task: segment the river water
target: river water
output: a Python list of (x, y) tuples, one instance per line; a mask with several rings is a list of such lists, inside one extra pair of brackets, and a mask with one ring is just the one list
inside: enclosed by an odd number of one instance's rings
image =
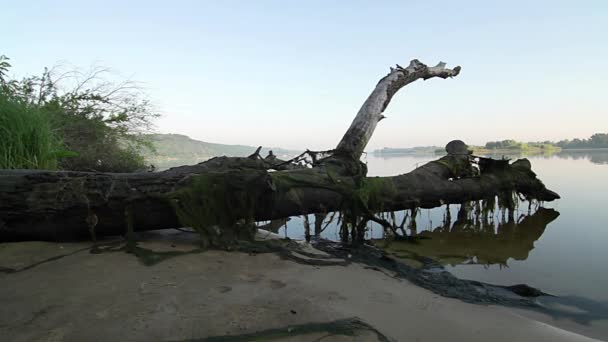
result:
[[(416, 214), (416, 228), (406, 225), (406, 232), (419, 238), (413, 242), (391, 243), (388, 250), (398, 257), (424, 256), (434, 259), (457, 277), (501, 285), (527, 284), (559, 297), (539, 297), (539, 302), (549, 308), (555, 308), (552, 314), (554, 319), (567, 319), (586, 326), (582, 332), (608, 341), (608, 224), (608, 150), (562, 152), (557, 154), (525, 156), (531, 161), (533, 170), (548, 188), (558, 193), (562, 198), (554, 202), (544, 204), (542, 209), (534, 208), (529, 212), (527, 203), (520, 203), (514, 220), (502, 219), (500, 211), (496, 211), (487, 223), (456, 222), (458, 206), (451, 206), (450, 210), (452, 221), (445, 223), (446, 208), (424, 209)], [(391, 176), (405, 173), (429, 161), (437, 159), (437, 155), (368, 155), (363, 159), (367, 163), (369, 176)], [(271, 230), (294, 239), (305, 239), (305, 222), (303, 217), (293, 217), (284, 225), (277, 225)], [(330, 214), (324, 222), (320, 237), (339, 241), (337, 214), (330, 223)], [(380, 226), (370, 225), (366, 239), (381, 239), (384, 233)], [(394, 218), (401, 223), (405, 212), (396, 212)], [(314, 215), (309, 215), (310, 230), (314, 232)], [(525, 157), (518, 155), (509, 155), (510, 159)]]
[[(608, 150), (563, 152), (549, 156), (525, 156), (531, 161), (533, 169), (548, 188), (560, 194), (562, 199), (542, 205), (545, 209), (528, 211), (528, 205), (521, 202), (514, 221), (503, 220), (498, 210), (489, 224), (458, 224), (454, 222), (458, 207), (450, 209), (453, 219), (448, 225), (444, 224), (446, 209), (421, 210), (416, 217), (416, 229), (406, 229), (408, 234), (420, 237), (415, 243), (407, 242), (392, 244), (389, 248), (395, 255), (407, 258), (412, 255), (420, 255), (433, 258), (457, 277), (501, 285), (511, 285), (524, 283), (560, 297), (560, 303), (555, 303), (548, 297), (539, 300), (549, 305), (575, 305), (577, 314), (566, 315), (582, 324), (594, 324), (598, 330), (608, 332), (608, 216)], [(405, 173), (424, 163), (439, 158), (434, 155), (399, 155), (381, 156), (369, 154), (366, 158), (370, 176), (389, 176)], [(278, 232), (292, 238), (304, 239), (304, 223), (302, 218), (294, 217)], [(337, 225), (331, 222), (320, 235), (325, 238), (339, 240)], [(381, 227), (371, 226), (367, 238), (382, 239), (383, 233)], [(405, 214), (401, 212), (395, 214), (398, 223)], [(312, 227), (314, 219), (311, 214), (310, 221)], [(514, 159), (522, 156), (507, 156)]]
[[(516, 217), (523, 216), (519, 225), (497, 227), (490, 233), (469, 234), (469, 242), (462, 231), (446, 231), (435, 234), (437, 240), (441, 240), (445, 246), (435, 243), (436, 248), (444, 248), (447, 256), (455, 254), (453, 260), (449, 259), (444, 263), (448, 270), (459, 277), (506, 285), (524, 283), (541, 288), (546, 292), (562, 295), (577, 295), (608, 302), (608, 247), (608, 199), (608, 151), (579, 153), (563, 153), (547, 157), (541, 156), (528, 156), (536, 173), (548, 188), (558, 193), (562, 198), (554, 203), (544, 203), (544, 207), (553, 209), (560, 215), (554, 218), (551, 214), (538, 213), (527, 218), (528, 206), (522, 203)], [(367, 158), (370, 175), (385, 176), (411, 170), (417, 164), (433, 160), (435, 156), (414, 157), (410, 156), (398, 156), (386, 158), (371, 156)], [(441, 210), (432, 210), (427, 214), (424, 209), (418, 219), (418, 231), (433, 229), (441, 223)], [(500, 212), (495, 212), (497, 225), (500, 221)], [(478, 253), (481, 255), (466, 255), (470, 253)], [(425, 244), (424, 239), (418, 244)]]

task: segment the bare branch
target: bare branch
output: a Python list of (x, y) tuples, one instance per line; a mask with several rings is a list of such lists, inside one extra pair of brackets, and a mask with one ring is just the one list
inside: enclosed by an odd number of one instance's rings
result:
[(359, 159), (373, 133), (378, 122), (385, 118), (382, 114), (387, 107), (395, 93), (400, 89), (408, 84), (420, 79), (426, 80), (434, 77), (445, 78), (453, 77), (459, 74), (461, 69), (459, 66), (452, 69), (445, 68), (446, 64), (442, 62), (433, 67), (429, 67), (414, 58), (406, 68), (397, 64), (395, 68), (390, 68), (390, 73), (379, 81), (375, 88), (366, 100), (357, 114), (350, 127), (338, 145), (337, 150), (344, 154), (350, 155), (355, 159)]

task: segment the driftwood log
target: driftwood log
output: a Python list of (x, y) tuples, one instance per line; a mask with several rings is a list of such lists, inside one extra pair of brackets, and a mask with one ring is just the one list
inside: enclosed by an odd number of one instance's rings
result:
[(360, 157), (393, 96), (400, 88), (419, 79), (450, 78), (459, 75), (460, 67), (448, 70), (443, 62), (431, 68), (414, 59), (406, 68), (398, 66), (380, 80), (357, 114), (352, 124), (334, 150), (318, 153), (307, 151), (313, 162), (306, 167), (298, 163), (299, 159), (284, 162), (273, 156), (262, 158), (257, 152), (248, 158), (218, 157), (196, 165), (179, 167), (156, 173), (109, 173), (25, 170), (0, 170), (0, 241), (31, 239), (55, 240), (85, 238), (92, 232), (98, 235), (123, 234), (129, 225), (138, 231), (189, 226), (197, 228), (206, 244), (219, 245), (252, 237), (255, 230), (253, 222), (313, 213), (342, 212), (343, 228), (352, 232), (352, 241), (361, 240), (366, 221), (384, 222), (374, 214), (381, 212), (417, 208), (431, 208), (443, 205), (483, 200), (493, 203), (496, 197), (509, 208), (516, 194), (529, 200), (550, 201), (560, 197), (547, 189), (532, 171), (526, 158), (512, 162), (473, 157), (462, 141), (452, 141), (446, 147), (447, 155), (420, 167), (409, 173), (392, 177), (366, 177), (367, 170)]

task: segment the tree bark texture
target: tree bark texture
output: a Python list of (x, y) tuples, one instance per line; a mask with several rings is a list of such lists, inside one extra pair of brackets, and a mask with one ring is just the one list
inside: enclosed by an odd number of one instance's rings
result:
[[(270, 157), (262, 158), (256, 153), (249, 158), (217, 157), (196, 165), (179, 167), (156, 173), (109, 173), (25, 170), (0, 170), (0, 241), (31, 239), (54, 240), (85, 238), (93, 231), (98, 235), (124, 234), (127, 226), (132, 225), (137, 231), (192, 226), (201, 232), (210, 245), (219, 244), (224, 240), (251, 238), (253, 222), (314, 213), (320, 214), (336, 211), (344, 211), (370, 219), (378, 212), (417, 208), (432, 208), (447, 204), (501, 198), (508, 204), (514, 192), (528, 199), (550, 201), (560, 197), (545, 187), (532, 171), (530, 163), (525, 159), (509, 162), (473, 157), (461, 141), (451, 142), (446, 148), (448, 155), (424, 165), (409, 173), (392, 177), (366, 177), (367, 168), (359, 159), (393, 95), (402, 87), (418, 79), (457, 77), (461, 68), (446, 69), (444, 62), (430, 68), (414, 59), (406, 69), (398, 66), (379, 82), (357, 114), (352, 124), (336, 148), (318, 159), (317, 154), (310, 152), (314, 162), (308, 167), (302, 167)], [(472, 167), (474, 160), (480, 168)]]

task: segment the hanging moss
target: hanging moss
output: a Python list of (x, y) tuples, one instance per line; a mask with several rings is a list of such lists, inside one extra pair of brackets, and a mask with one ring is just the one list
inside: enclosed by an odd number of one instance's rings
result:
[(443, 219), (442, 229), (448, 231), (449, 231), (451, 224), (452, 220), (451, 215), (450, 206), (448, 203), (445, 208), (445, 211)]
[(463, 222), (468, 220), (468, 216), (471, 210), (471, 208), (469, 204), (469, 202), (464, 202), (460, 204), (460, 207), (457, 214), (457, 220)]
[(389, 179), (377, 177), (367, 178), (362, 181), (360, 186), (355, 190), (353, 195), (359, 198), (369, 208), (375, 208), (380, 211), (383, 211), (380, 205), (382, 197), (389, 197), (393, 195), (394, 187), (391, 180)]
[(516, 197), (515, 192), (509, 191), (505, 192), (503, 192), (498, 195), (498, 205), (499, 209), (501, 209), (514, 210), (517, 198)]
[(342, 206), (342, 216), (344, 217), (348, 227), (351, 231), (351, 242), (355, 244), (359, 244), (363, 243), (368, 223), (377, 212), (383, 212), (384, 210), (381, 204), (383, 197), (390, 196), (395, 187), (390, 179), (376, 177), (372, 178), (362, 178), (354, 189), (349, 188), (344, 191), (344, 203)]
[(492, 196), (487, 198), (482, 201), (482, 219), (484, 224), (488, 224), (490, 222), (489, 218), (491, 213), (493, 217), (493, 215), (496, 205), (496, 196)]
[(477, 200), (478, 201), (474, 201), (474, 220), (476, 225), (479, 225), (481, 222), (482, 212), (481, 201)]
[(386, 196), (387, 192), (393, 189), (385, 180), (378, 177), (374, 178), (364, 178), (367, 171), (365, 166), (357, 161), (356, 173), (352, 178), (354, 182), (345, 181), (335, 169), (326, 165), (324, 172), (299, 170), (293, 173), (273, 173), (272, 178), (276, 193), (282, 193), (286, 190), (285, 194), (290, 201), (297, 204), (300, 202), (301, 192), (300, 188), (320, 188), (330, 190), (341, 194), (343, 199), (341, 207), (339, 220), (341, 224), (340, 233), (341, 239), (345, 242), (362, 243), (370, 216), (373, 215), (369, 208), (375, 208), (380, 211), (381, 196)]
[(365, 178), (367, 171), (366, 165), (357, 160), (350, 162), (346, 160), (347, 164), (351, 166), (345, 179), (343, 168), (345, 161), (340, 159), (340, 163), (324, 162), (323, 173), (313, 169), (307, 170), (298, 170), (298, 172), (284, 172), (272, 174), (272, 183), (276, 194), (283, 194), (289, 201), (298, 205), (302, 196), (302, 188), (316, 188), (330, 190), (342, 195), (341, 209), (339, 213), (340, 235), (343, 242), (362, 243), (369, 219), (375, 214), (369, 208), (373, 208), (378, 212), (382, 211), (380, 205), (382, 197), (390, 196), (390, 191), (394, 191), (390, 181), (379, 177), (371, 178)]
[(225, 172), (207, 173), (193, 176), (177, 190), (169, 194), (168, 198), (183, 226), (191, 227), (200, 233), (203, 247), (211, 246), (225, 248), (232, 246), (239, 240), (252, 240), (255, 234), (254, 214), (257, 197), (261, 193), (255, 189), (265, 182), (260, 178), (268, 177), (267, 173), (263, 171), (247, 170), (243, 172), (230, 170)]

